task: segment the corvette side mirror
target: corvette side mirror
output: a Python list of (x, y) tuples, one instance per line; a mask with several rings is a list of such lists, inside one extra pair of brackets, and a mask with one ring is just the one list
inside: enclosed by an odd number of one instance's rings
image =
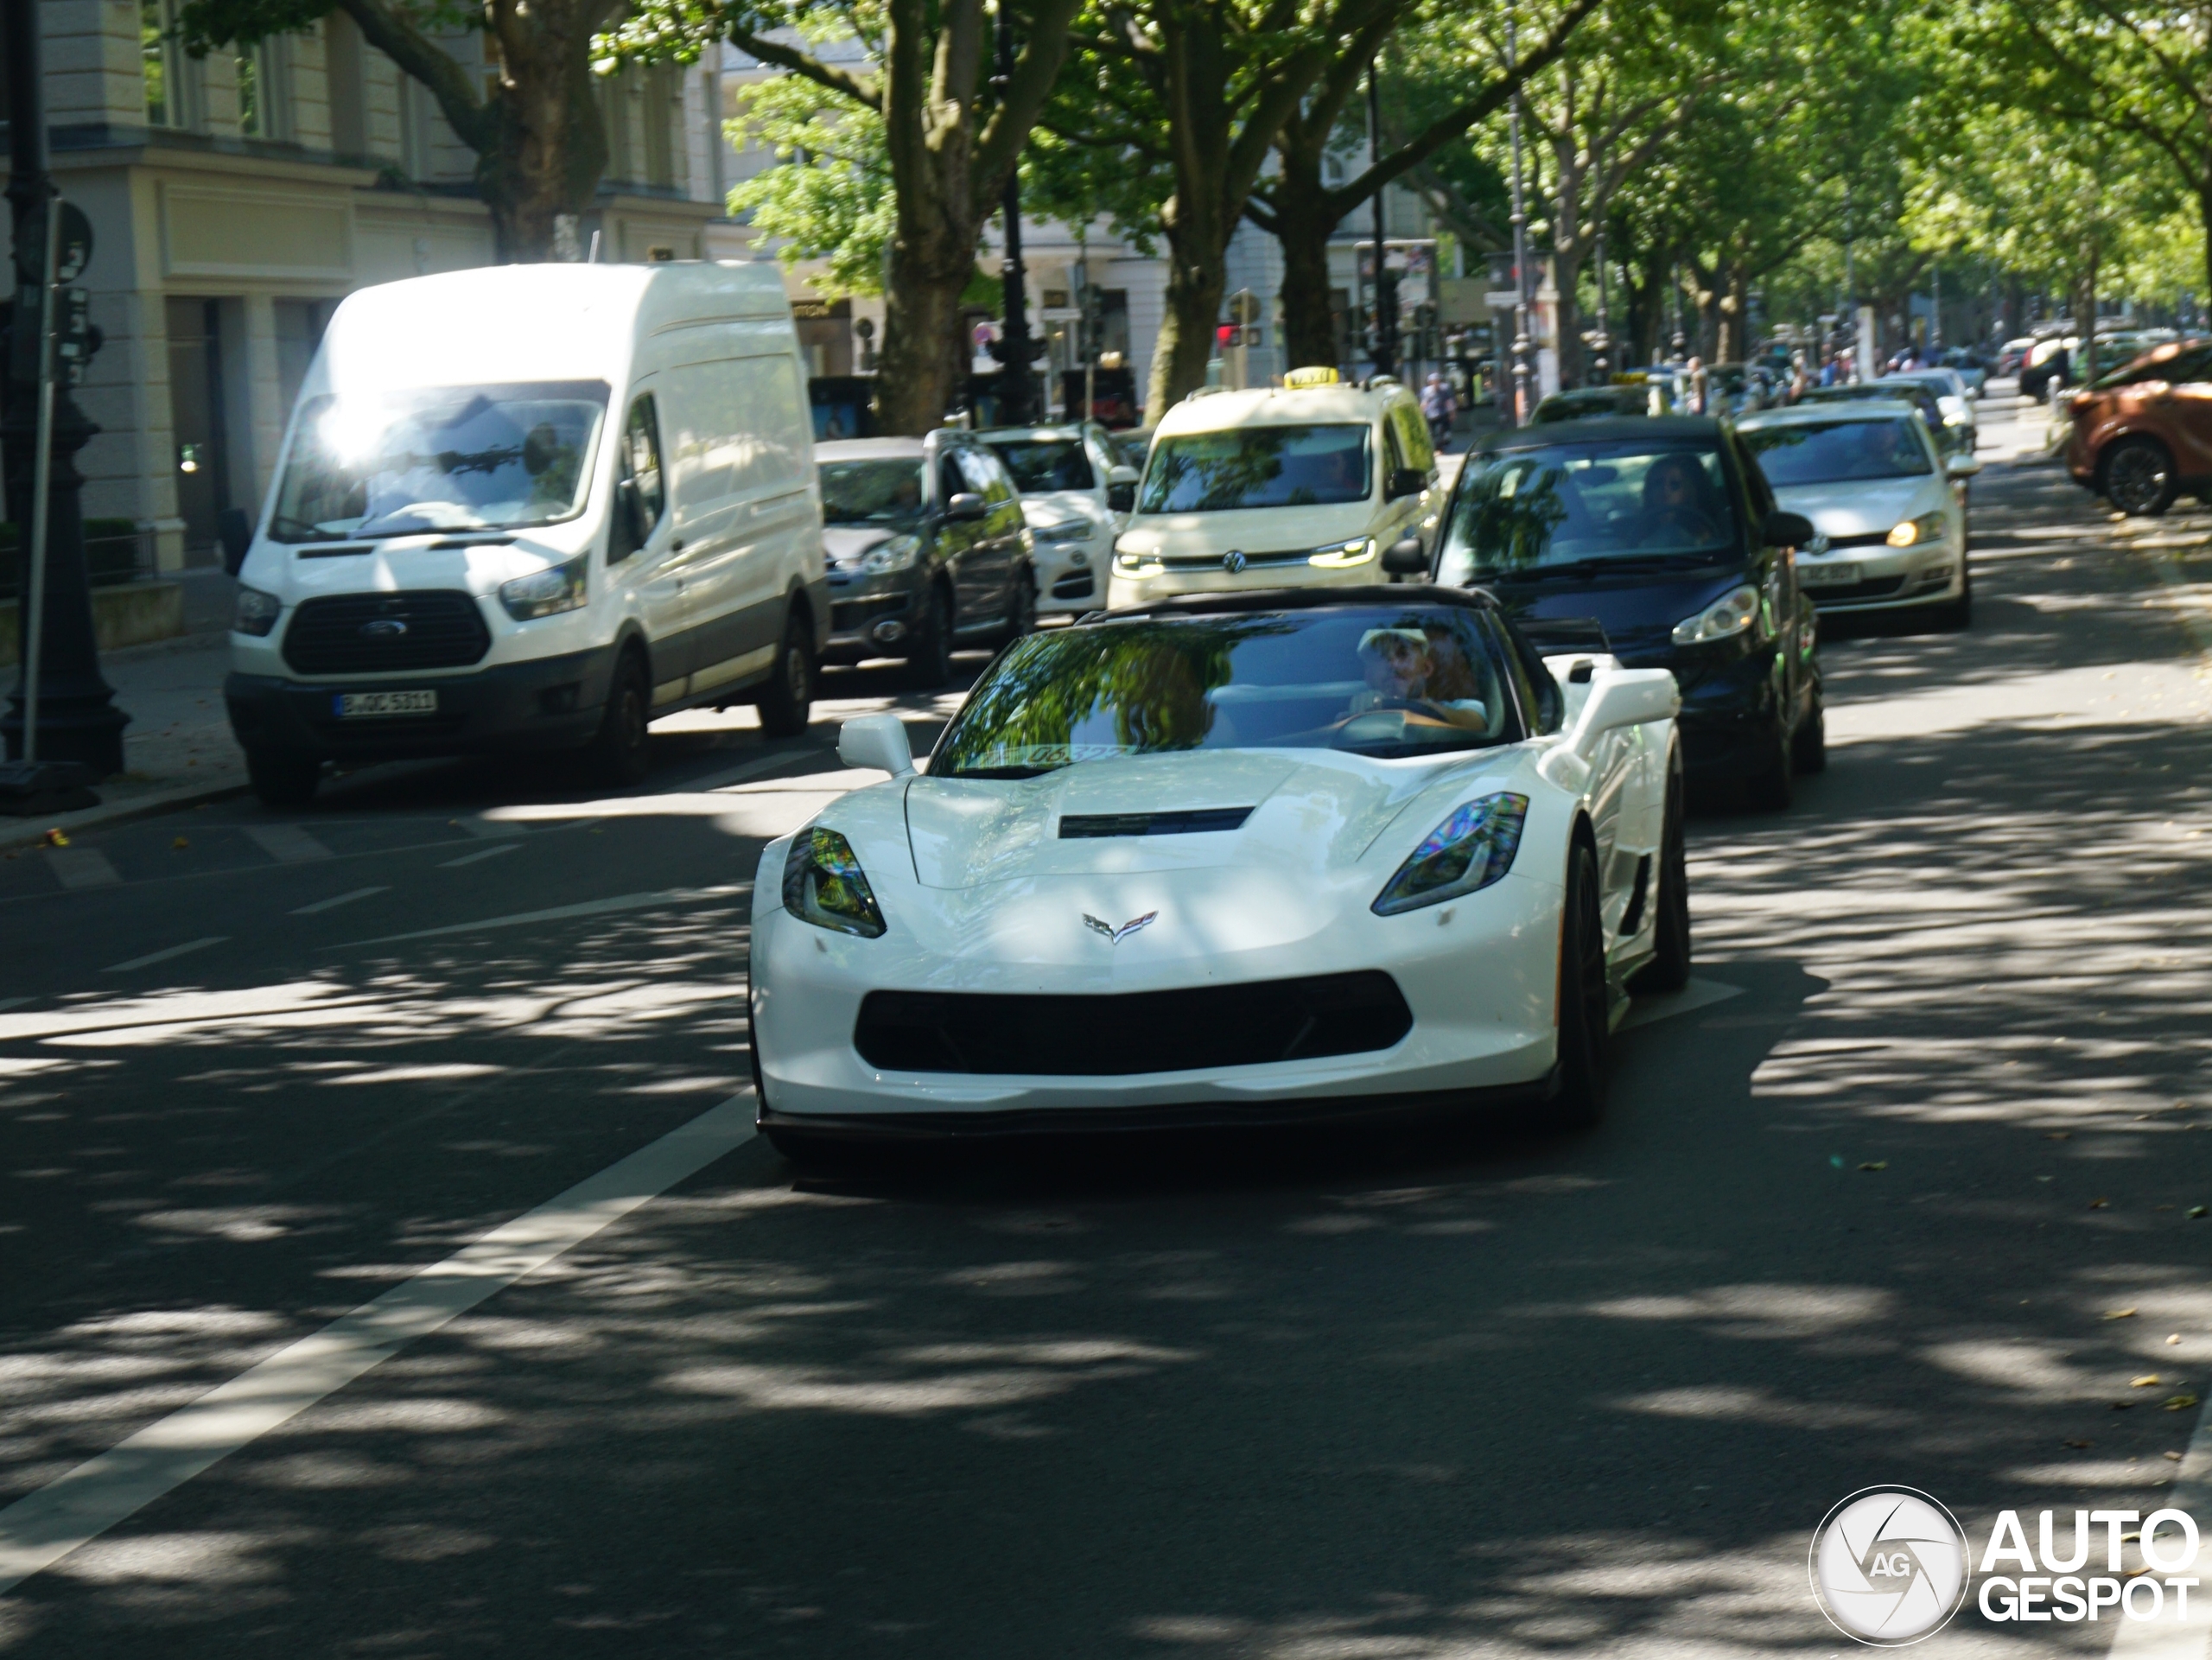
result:
[(837, 747), (839, 758), (847, 766), (886, 771), (894, 779), (915, 773), (909, 736), (903, 722), (894, 715), (878, 714), (858, 716), (842, 723)]
[(1947, 459), (1946, 468), (1948, 475), (1954, 479), (1971, 478), (1982, 470), (1981, 463), (1973, 455), (1955, 454)]
[(1669, 670), (1617, 670), (1598, 681), (1582, 711), (1575, 733), (1576, 747), (1605, 732), (1675, 716), (1681, 709), (1681, 699), (1675, 677)]

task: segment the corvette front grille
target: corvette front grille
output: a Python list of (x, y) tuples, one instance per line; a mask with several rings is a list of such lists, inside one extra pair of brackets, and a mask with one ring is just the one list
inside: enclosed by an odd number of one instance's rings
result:
[(855, 1031), (855, 1046), (869, 1065), (893, 1072), (1059, 1076), (1121, 1076), (1243, 1066), (1382, 1050), (1398, 1043), (1412, 1026), (1412, 1014), (1393, 978), (1378, 970), (1287, 980), (1099, 996), (874, 991), (864, 998)]

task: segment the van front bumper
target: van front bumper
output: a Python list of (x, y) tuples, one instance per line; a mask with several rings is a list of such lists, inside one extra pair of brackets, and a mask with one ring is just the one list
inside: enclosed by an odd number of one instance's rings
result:
[[(557, 751), (582, 747), (599, 728), (615, 662), (614, 649), (611, 646), (449, 675), (313, 682), (233, 672), (225, 681), (225, 696), (232, 728), (242, 748), (309, 754), (338, 760), (365, 760), (477, 754)], [(336, 713), (343, 693), (435, 691), (435, 713), (346, 718)]]

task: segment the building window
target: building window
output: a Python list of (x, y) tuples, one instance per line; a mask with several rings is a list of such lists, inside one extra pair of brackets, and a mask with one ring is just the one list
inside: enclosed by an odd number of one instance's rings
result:
[(147, 123), (152, 126), (175, 127), (185, 125), (180, 95), (179, 54), (175, 38), (174, 0), (141, 0), (141, 45)]

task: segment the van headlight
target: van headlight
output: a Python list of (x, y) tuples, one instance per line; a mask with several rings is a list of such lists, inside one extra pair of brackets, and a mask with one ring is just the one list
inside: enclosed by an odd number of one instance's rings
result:
[(1894, 525), (1885, 539), (1888, 545), (1896, 548), (1913, 547), (1942, 539), (1945, 527), (1945, 515), (1940, 511), (1934, 511)]
[(1126, 550), (1117, 547), (1113, 567), (1117, 574), (1129, 576), (1150, 577), (1163, 575), (1165, 568), (1157, 553), (1141, 550)]
[(1373, 537), (1363, 537), (1314, 549), (1309, 556), (1309, 564), (1315, 567), (1332, 569), (1349, 568), (1366, 563), (1376, 557), (1376, 544)]
[(855, 855), (847, 839), (836, 830), (815, 827), (798, 831), (787, 855), (783, 878), (783, 895), (785, 910), (803, 921), (833, 931), (872, 938), (885, 934), (886, 923)]
[(265, 637), (270, 633), (281, 613), (281, 601), (274, 595), (248, 588), (241, 588), (236, 596), (232, 629), (236, 633), (257, 637)]
[(502, 604), (514, 620), (527, 620), (580, 608), (586, 603), (588, 554), (503, 583), (498, 592)]
[(1678, 646), (1694, 646), (1735, 637), (1751, 627), (1759, 614), (1758, 590), (1746, 584), (1731, 591), (1699, 613), (1679, 622), (1672, 631), (1672, 642)]
[(890, 538), (870, 550), (861, 563), (863, 574), (876, 575), (903, 571), (912, 567), (919, 555), (921, 545), (920, 537), (912, 534), (902, 534)]
[(1522, 831), (1530, 798), (1516, 793), (1497, 793), (1462, 805), (1434, 829), (1404, 862), (1370, 907), (1377, 915), (1395, 915), (1476, 892), (1500, 880), (1510, 869)]

